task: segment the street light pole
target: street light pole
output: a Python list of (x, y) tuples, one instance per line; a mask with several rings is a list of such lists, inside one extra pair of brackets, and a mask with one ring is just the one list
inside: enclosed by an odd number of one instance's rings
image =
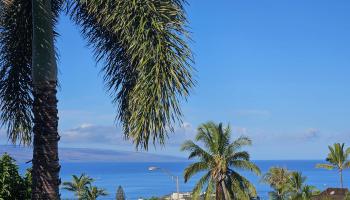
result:
[(151, 166), (153, 167), (149, 167), (148, 170), (151, 171), (160, 170), (164, 172), (164, 173), (168, 175), (173, 179), (171, 180), (175, 180), (176, 184), (177, 200), (179, 200), (180, 199), (179, 194), (180, 194), (179, 183), (179, 177), (174, 175), (167, 170), (159, 167), (157, 167)]
[(177, 195), (177, 200), (181, 199), (179, 197), (179, 178), (180, 177), (176, 176), (176, 181)]

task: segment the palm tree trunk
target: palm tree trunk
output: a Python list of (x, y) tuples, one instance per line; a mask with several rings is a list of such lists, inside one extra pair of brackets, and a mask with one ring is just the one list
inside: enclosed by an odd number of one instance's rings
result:
[(231, 200), (231, 197), (226, 186), (224, 181), (221, 182), (222, 187), (223, 195), (225, 199), (226, 200)]
[(57, 129), (58, 125), (57, 99), (56, 97), (57, 75), (57, 70), (54, 45), (53, 32), (53, 25), (51, 7), (51, 0), (33, 0), (33, 47), (33, 72), (32, 70), (34, 93), (34, 105), (33, 109), (34, 117), (34, 126), (33, 130), (34, 134), (33, 148), (33, 170), (32, 199), (37, 200), (41, 199), (54, 200), (60, 199), (59, 190), (60, 181), (59, 176), (59, 172), (60, 168), (58, 154), (58, 145), (59, 137)]
[(225, 200), (224, 197), (223, 190), (222, 186), (220, 182), (219, 181), (216, 185), (216, 200)]
[(343, 188), (343, 177), (342, 170), (339, 171), (340, 175), (340, 180), (341, 188)]

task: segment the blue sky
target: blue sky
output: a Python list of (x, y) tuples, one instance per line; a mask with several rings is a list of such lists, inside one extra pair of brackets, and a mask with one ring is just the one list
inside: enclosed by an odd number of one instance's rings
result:
[[(192, 45), (195, 59), (197, 85), (188, 101), (183, 103), (184, 123), (176, 129), (176, 134), (171, 134), (167, 147), (151, 149), (151, 152), (184, 156), (179, 151), (179, 145), (183, 140), (192, 138), (198, 125), (209, 120), (232, 124), (234, 137), (244, 134), (252, 138), (254, 143), (249, 149), (254, 159), (316, 159), (325, 158), (327, 151), (327, 145), (336, 142), (344, 142), (350, 144), (350, 22), (350, 1), (342, 0), (335, 1), (323, 0), (231, 0), (201, 1), (189, 0), (188, 13), (193, 41)], [(105, 90), (99, 70), (101, 66), (95, 64), (91, 51), (80, 35), (78, 27), (71, 23), (67, 17), (62, 16), (58, 28), (61, 35), (58, 40), (60, 76), (61, 85), (59, 95), (60, 122), (59, 127), (62, 138), (61, 147), (77, 147), (104, 148), (120, 150), (135, 150), (131, 143), (123, 140), (120, 129), (115, 127), (115, 116), (116, 110)]]

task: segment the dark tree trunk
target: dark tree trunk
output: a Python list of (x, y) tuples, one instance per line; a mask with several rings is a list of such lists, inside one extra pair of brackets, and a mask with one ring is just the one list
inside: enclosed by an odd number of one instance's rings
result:
[(37, 200), (55, 200), (60, 199), (59, 190), (60, 181), (59, 177), (60, 165), (59, 166), (58, 147), (59, 136), (57, 131), (58, 125), (58, 116), (56, 92), (56, 82), (51, 81), (46, 84), (34, 86), (34, 106), (33, 110), (34, 114), (34, 139), (33, 143), (34, 147), (33, 154), (33, 174), (32, 199)]
[(221, 184), (220, 182), (216, 184), (216, 200), (225, 200), (224, 195), (223, 189)]

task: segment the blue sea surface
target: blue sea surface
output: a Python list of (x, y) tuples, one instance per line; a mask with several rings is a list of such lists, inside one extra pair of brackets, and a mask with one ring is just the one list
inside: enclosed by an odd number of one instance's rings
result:
[[(85, 173), (95, 179), (94, 185), (104, 188), (108, 191), (109, 196), (98, 199), (115, 199), (117, 187), (121, 185), (125, 191), (127, 199), (134, 200), (141, 197), (148, 198), (154, 196), (163, 196), (176, 191), (176, 184), (169, 176), (161, 171), (148, 171), (149, 166), (157, 166), (168, 170), (176, 176), (180, 177), (180, 192), (191, 191), (196, 182), (200, 178), (200, 174), (195, 176), (187, 183), (183, 182), (183, 171), (190, 162), (182, 162), (180, 163), (61, 163), (62, 166), (60, 175), (63, 182), (71, 180), (71, 175)], [(307, 184), (313, 185), (322, 190), (328, 187), (339, 187), (339, 177), (337, 171), (330, 171), (322, 169), (316, 169), (315, 165), (323, 161), (255, 161), (264, 174), (272, 166), (286, 167), (290, 170), (294, 170), (302, 172), (304, 176), (307, 176)], [(271, 188), (260, 181), (261, 177), (258, 177), (250, 173), (242, 172), (242, 175), (246, 176), (256, 187), (259, 195), (263, 200), (268, 199), (268, 192)], [(61, 189), (61, 195), (62, 199), (75, 199), (72, 193)], [(344, 186), (350, 186), (350, 171), (344, 171)], [(25, 165), (19, 165), (22, 171), (29, 166)]]

